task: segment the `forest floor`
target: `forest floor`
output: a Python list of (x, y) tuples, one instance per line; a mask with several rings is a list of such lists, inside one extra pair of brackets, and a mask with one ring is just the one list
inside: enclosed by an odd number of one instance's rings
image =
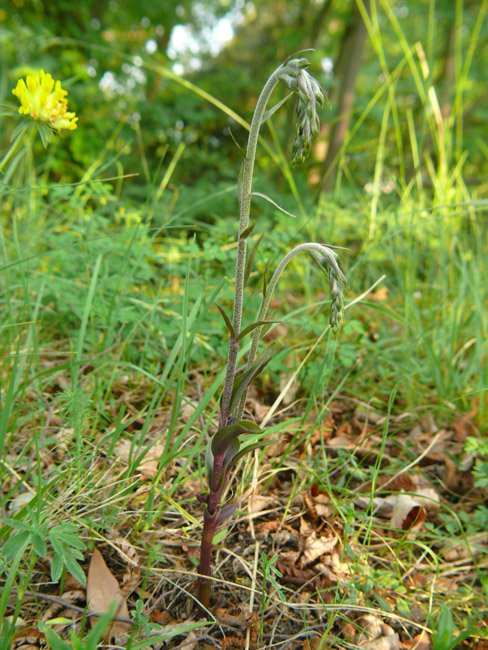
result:
[[(56, 519), (83, 526), (80, 564), (88, 580), (86, 585), (66, 571), (59, 582), (50, 579), (51, 552), (31, 563), (30, 581), (22, 598), (13, 648), (23, 650), (47, 647), (45, 623), (61, 637), (83, 636), (89, 599), (94, 610), (105, 611), (113, 599), (119, 600), (118, 618), (103, 638), (110, 648), (277, 648), (303, 650), (358, 647), (373, 650), (421, 650), (457, 647), (487, 650), (488, 607), (486, 603), (487, 525), (486, 493), (474, 487), (473, 456), (464, 452), (466, 440), (476, 429), (476, 412), (454, 415), (448, 424), (431, 415), (404, 411), (394, 400), (383, 412), (345, 394), (334, 397), (321, 420), (318, 405), (303, 419), (303, 400), (296, 400), (273, 416), (269, 424), (281, 433), (261, 454), (237, 466), (224, 501), (234, 497), (239, 510), (215, 540), (212, 606), (207, 616), (196, 608), (196, 581), (202, 508), (196, 497), (203, 489), (198, 457), (178, 456), (163, 466), (164, 431), (171, 416), (170, 404), (159, 406), (137, 447), (141, 450), (135, 471), (127, 471), (137, 452), (133, 441), (144, 428), (150, 383), (135, 373), (120, 376), (111, 386), (110, 415), (125, 412), (125, 440), (102, 436), (77, 478), (70, 469), (77, 444), (73, 432), (53, 410), (47, 393), (45, 414), (24, 421), (9, 449), (5, 466), (17, 467), (37, 428), (39, 454), (33, 461), (47, 486), (63, 484), (49, 508)], [(176, 430), (185, 429), (206, 389), (204, 376), (195, 370), (188, 375), (194, 389), (181, 410)], [(270, 410), (265, 385), (254, 389), (249, 400), (251, 416), (260, 422)], [(9, 502), (10, 517), (22, 509), (33, 495), (28, 471), (22, 480), (25, 490)], [(88, 366), (80, 378), (85, 388), (95, 380)], [(62, 391), (67, 378), (60, 374), (51, 391)], [(12, 469), (11, 487), (17, 486), (21, 476)], [(11, 608), (19, 601), (14, 587), (9, 597)], [(37, 401), (39, 396), (31, 393), (27, 400)]]

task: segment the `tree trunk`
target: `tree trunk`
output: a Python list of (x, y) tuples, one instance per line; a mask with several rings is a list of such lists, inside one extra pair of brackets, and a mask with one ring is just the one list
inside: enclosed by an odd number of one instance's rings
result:
[[(366, 26), (355, 1), (348, 26), (345, 32), (335, 71), (340, 77), (340, 84), (338, 96), (338, 102), (335, 121), (332, 128), (324, 165), (322, 187), (323, 191), (331, 191), (334, 185), (337, 169), (337, 159), (347, 132), (353, 107), (356, 83), (367, 34)], [(364, 5), (369, 14), (369, 0), (364, 0)]]

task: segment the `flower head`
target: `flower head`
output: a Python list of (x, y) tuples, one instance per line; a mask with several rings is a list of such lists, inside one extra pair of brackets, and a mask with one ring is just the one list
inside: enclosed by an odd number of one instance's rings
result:
[(63, 129), (73, 130), (77, 128), (77, 118), (74, 113), (68, 112), (67, 91), (63, 90), (60, 81), (55, 82), (51, 75), (41, 70), (39, 75), (28, 75), (25, 81), (21, 78), (12, 92), (21, 101), (20, 114), (30, 115), (33, 119), (48, 122), (51, 127), (59, 131)]
[(305, 58), (292, 60), (287, 64), (291, 74), (285, 73), (279, 77), (283, 84), (297, 94), (296, 109), (296, 135), (292, 147), (292, 161), (294, 165), (300, 164), (308, 157), (313, 143), (319, 135), (320, 123), (316, 108), (317, 103), (322, 106), (326, 97), (318, 81), (304, 68), (310, 63)]

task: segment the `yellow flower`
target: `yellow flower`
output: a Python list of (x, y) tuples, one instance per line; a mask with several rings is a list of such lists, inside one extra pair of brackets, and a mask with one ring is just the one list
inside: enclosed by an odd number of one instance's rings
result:
[(67, 91), (62, 89), (60, 81), (55, 82), (51, 75), (41, 70), (39, 75), (28, 75), (25, 81), (20, 79), (12, 93), (19, 98), (21, 105), (19, 113), (29, 115), (34, 119), (49, 122), (53, 128), (59, 130), (64, 129), (73, 130), (77, 128), (75, 113), (68, 112)]

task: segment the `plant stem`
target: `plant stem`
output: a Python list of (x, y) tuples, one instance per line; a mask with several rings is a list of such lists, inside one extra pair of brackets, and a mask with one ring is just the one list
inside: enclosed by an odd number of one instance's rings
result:
[[(324, 254), (324, 250), (330, 253), (329, 249), (323, 244), (311, 242), (307, 242), (296, 246), (281, 260), (274, 273), (270, 281), (265, 294), (262, 299), (261, 308), (255, 321), (265, 320), (274, 291), (281, 275), (288, 264), (294, 257), (302, 252), (311, 251), (315, 251), (322, 255)], [(262, 326), (256, 328), (253, 333), (252, 342), (247, 364), (247, 368), (250, 368), (256, 359), (258, 346), (262, 330)], [(242, 417), (247, 397), (247, 389), (241, 398), (237, 412), (236, 420), (240, 420)]]
[(260, 129), (265, 112), (266, 107), (273, 90), (279, 81), (279, 75), (296, 72), (295, 68), (283, 64), (273, 72), (266, 83), (259, 97), (251, 123), (245, 160), (243, 165), (242, 184), (239, 193), (239, 233), (236, 265), (233, 322), (235, 337), (231, 337), (229, 348), (225, 381), (222, 397), (220, 419), (220, 427), (226, 426), (230, 416), (229, 410), (235, 374), (236, 365), (239, 348), (239, 343), (236, 339), (240, 332), (242, 317), (244, 289), (244, 281), (247, 246), (247, 238), (241, 236), (249, 224), (254, 166)]
[(9, 149), (6, 153), (3, 158), (0, 162), (0, 170), (1, 172), (12, 156), (17, 150), (19, 145), (23, 143), (24, 137), (30, 129), (30, 127), (24, 127), (17, 135), (11, 145)]
[(213, 516), (208, 512), (208, 505), (204, 512), (204, 521), (201, 544), (200, 557), (199, 572), (201, 576), (199, 580), (198, 593), (198, 599), (203, 609), (208, 609), (210, 604), (210, 588), (211, 562), (213, 539), (216, 529), (216, 521), (217, 523), (216, 512)]

